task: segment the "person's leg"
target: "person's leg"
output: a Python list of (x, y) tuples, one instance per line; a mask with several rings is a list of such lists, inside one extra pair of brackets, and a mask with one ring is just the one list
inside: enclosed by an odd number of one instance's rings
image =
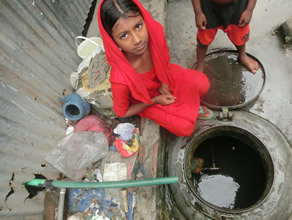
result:
[(198, 30), (197, 37), (197, 50), (196, 48), (197, 56), (197, 62), (195, 67), (193, 68), (196, 70), (200, 72), (202, 72), (204, 71), (205, 63), (205, 57), (208, 47), (209, 44), (213, 41), (215, 37), (217, 32), (217, 28), (214, 29)]
[(253, 59), (246, 54), (246, 44), (249, 39), (249, 34), (250, 30), (249, 29), (249, 25), (248, 25), (244, 27), (240, 27), (236, 25), (229, 25), (226, 30), (228, 36), (231, 41), (235, 46), (236, 47), (239, 54), (238, 58), (239, 62), (247, 68), (250, 72), (254, 73), (259, 69), (259, 65), (257, 61)]
[[(178, 136), (189, 136), (193, 131), (199, 113), (200, 101), (200, 97), (205, 94), (208, 90), (210, 85), (209, 81), (206, 75), (202, 73), (195, 70), (184, 69), (180, 66), (176, 64), (169, 64), (169, 74), (172, 78), (172, 80), (175, 84), (173, 90), (173, 95), (176, 96), (176, 103), (167, 106), (157, 105), (150, 106), (138, 114), (144, 117), (150, 119), (154, 121), (161, 126), (165, 128), (174, 134)], [(207, 108), (204, 108), (204, 114), (199, 116), (207, 119), (211, 113)]]
[(195, 126), (195, 122), (190, 121), (177, 116), (163, 110), (165, 108), (161, 107), (157, 107), (155, 105), (145, 109), (144, 111), (139, 113), (140, 116), (147, 118), (154, 121), (155, 122), (169, 131), (177, 136), (190, 136), (193, 131)]
[(196, 51), (197, 53), (197, 63), (194, 69), (200, 72), (203, 72), (204, 71), (205, 63), (205, 57), (208, 47), (209, 46), (203, 45), (198, 43)]
[(235, 45), (237, 49), (239, 54), (238, 58), (239, 62), (247, 68), (250, 72), (255, 73), (259, 69), (259, 65), (258, 62), (247, 55), (246, 52), (245, 45), (247, 44), (242, 44), (244, 45), (238, 46)]
[[(200, 108), (200, 98), (205, 95), (208, 91), (210, 87), (210, 83), (208, 78), (207, 78), (206, 74), (204, 74), (195, 70), (186, 70), (182, 72), (177, 72), (172, 74), (173, 79), (178, 87), (175, 88), (174, 94), (177, 98), (178, 105), (179, 104), (184, 105), (184, 103), (187, 103), (192, 106), (189, 108), (192, 108), (197, 111), (196, 113), (198, 118), (203, 119), (209, 119), (213, 116), (213, 112), (205, 106), (201, 106), (201, 111)], [(196, 98), (198, 100), (197, 104), (193, 103)], [(178, 112), (178, 109), (175, 111)], [(188, 94), (190, 95), (185, 95)]]

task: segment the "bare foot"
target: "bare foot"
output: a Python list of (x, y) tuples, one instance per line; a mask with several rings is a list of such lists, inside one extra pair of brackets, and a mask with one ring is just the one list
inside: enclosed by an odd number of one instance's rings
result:
[(255, 73), (257, 73), (255, 72), (259, 69), (259, 65), (258, 62), (247, 55), (246, 54), (244, 55), (239, 57), (239, 62), (247, 68), (250, 72)]
[(203, 62), (197, 62), (197, 63), (194, 69), (198, 71), (203, 73), (205, 64), (204, 60)]

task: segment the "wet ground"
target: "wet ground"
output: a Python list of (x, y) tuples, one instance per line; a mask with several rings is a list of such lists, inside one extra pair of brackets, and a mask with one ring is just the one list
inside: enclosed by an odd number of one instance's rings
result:
[(207, 76), (210, 82), (210, 87), (208, 93), (203, 97), (201, 99), (202, 104), (214, 109), (220, 110), (224, 107), (228, 107), (230, 109), (240, 109), (241, 107), (253, 102), (260, 94), (262, 92), (265, 82), (265, 72), (263, 67), (259, 61), (259, 70), (255, 74), (251, 74), (245, 67), (238, 62), (237, 55), (238, 57), (237, 51), (233, 50), (222, 50), (207, 54), (205, 59), (206, 65), (204, 72)]
[[(291, 112), (292, 110), (292, 59), (290, 55), (291, 51), (284, 49), (279, 37), (274, 34), (275, 29), (288, 19), (292, 14), (292, 2), (289, 0), (284, 0), (274, 1), (270, 0), (268, 1), (258, 1), (254, 11), (250, 26), (250, 39), (247, 44), (247, 52), (257, 58), (262, 64), (265, 70), (266, 76), (266, 82), (263, 90), (256, 102), (248, 106), (247, 110), (269, 121), (277, 127), (285, 136), (291, 144), (292, 142), (292, 128), (291, 130), (292, 116)], [(190, 0), (169, 0), (167, 18), (167, 35), (169, 42), (169, 46), (172, 62), (177, 63), (187, 68), (191, 68), (196, 61), (196, 56), (195, 52), (196, 44), (196, 34), (195, 19), (192, 6)], [(216, 38), (209, 47), (208, 52), (213, 52), (222, 49), (235, 49), (229, 39), (222, 31), (218, 31)]]
[[(287, 49), (283, 46), (282, 41), (275, 33), (275, 30), (292, 15), (292, 2), (288, 0), (274, 1), (257, 1), (250, 26), (250, 39), (247, 44), (247, 52), (258, 59), (261, 63), (265, 72), (265, 81), (263, 89), (257, 99), (245, 107), (241, 108), (244, 112), (249, 112), (262, 119), (260, 120), (255, 120), (256, 123), (264, 124), (263, 120), (267, 121), (274, 125), (288, 141), (291, 149), (292, 143), (292, 131), (291, 127), (292, 119), (292, 89), (291, 85), (292, 81), (292, 63), (291, 50)], [(171, 57), (171, 61), (179, 64), (186, 68), (192, 68), (196, 60), (196, 34), (195, 19), (191, 1), (187, 0), (175, 1), (177, 0), (169, 0), (168, 4), (167, 25), (167, 33), (168, 41)], [(210, 46), (207, 53), (211, 53), (221, 50), (234, 50), (235, 48), (224, 33), (218, 30), (217, 36)], [(217, 71), (223, 68), (232, 68), (235, 64), (228, 66), (228, 61), (221, 58), (213, 61), (213, 66), (220, 63), (220, 67), (217, 67)], [(266, 211), (256, 216), (248, 216), (254, 219), (269, 219), (273, 219)], [(291, 168), (286, 169), (290, 169), (285, 180), (280, 180), (281, 184), (292, 181)], [(285, 145), (280, 142), (278, 146), (273, 146), (273, 152), (282, 152), (281, 147)], [(179, 157), (169, 159), (178, 164), (171, 168), (178, 169), (179, 160), (183, 158)], [(214, 96), (218, 95), (214, 89), (211, 96), (207, 97), (209, 100), (214, 101)], [(251, 83), (259, 83), (254, 85), (255, 87), (263, 83), (260, 79), (251, 81)], [(218, 101), (223, 101), (229, 105), (229, 102), (237, 102), (233, 100), (226, 98)], [(270, 133), (268, 127), (262, 130), (266, 135)], [(282, 202), (276, 210), (278, 211), (285, 206)], [(275, 178), (274, 186), (280, 183)], [(175, 151), (173, 155), (177, 155), (179, 151)], [(288, 200), (284, 196), (281, 200)], [(234, 114), (239, 116), (235, 109)], [(279, 172), (278, 167), (274, 172)], [(228, 91), (226, 87), (222, 89)], [(277, 160), (275, 164), (280, 164)], [(286, 213), (284, 218), (288, 218)], [(291, 190), (288, 186), (287, 191)], [(238, 99), (240, 104), (242, 100)], [(287, 150), (287, 156), (290, 154)], [(184, 187), (181, 187), (182, 193)], [(289, 219), (292, 219), (290, 215)]]

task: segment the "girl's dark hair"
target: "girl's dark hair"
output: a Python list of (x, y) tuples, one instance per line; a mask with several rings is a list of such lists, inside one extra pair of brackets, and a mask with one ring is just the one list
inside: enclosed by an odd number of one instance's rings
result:
[(120, 17), (127, 17), (141, 15), (141, 12), (137, 5), (131, 0), (104, 0), (103, 5), (102, 4), (100, 13), (101, 19), (102, 24), (107, 33), (111, 36), (112, 36), (112, 29), (115, 24)]

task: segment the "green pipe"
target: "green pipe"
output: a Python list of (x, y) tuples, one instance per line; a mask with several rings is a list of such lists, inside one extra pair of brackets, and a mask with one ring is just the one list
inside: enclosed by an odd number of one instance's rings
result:
[(179, 177), (176, 176), (172, 177), (166, 177), (149, 179), (145, 179), (130, 181), (122, 181), (100, 182), (84, 182), (62, 181), (50, 181), (43, 179), (34, 179), (25, 183), (25, 185), (27, 185), (41, 187), (51, 186), (59, 188), (128, 188), (132, 187), (149, 186), (155, 185), (166, 184), (178, 183), (178, 178)]

